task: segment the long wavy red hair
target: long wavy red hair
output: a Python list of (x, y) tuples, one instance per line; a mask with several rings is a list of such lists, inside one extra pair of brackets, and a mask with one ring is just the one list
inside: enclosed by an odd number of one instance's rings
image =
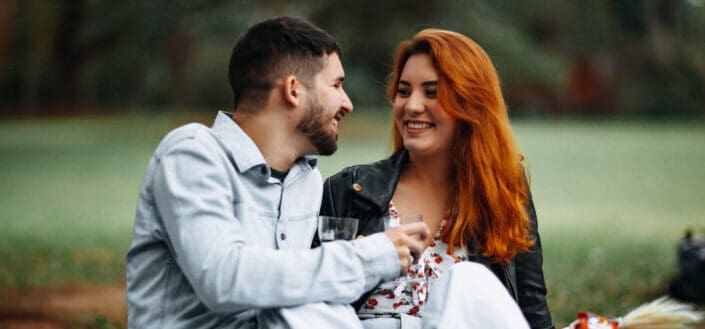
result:
[[(442, 239), (452, 249), (477, 242), (483, 256), (490, 257), (496, 262), (507, 262), (517, 254), (528, 250), (534, 242), (529, 235), (529, 218), (527, 212), (528, 187), (521, 163), (522, 158), (513, 136), (497, 73), (489, 57), (479, 45), (464, 35), (450, 31), (435, 29), (425, 29), (409, 40), (402, 42), (397, 51), (387, 86), (387, 98), (392, 104), (397, 93), (400, 76), (407, 60), (414, 54), (429, 54), (439, 77), (437, 96), (441, 107), (459, 122), (457, 135), (450, 151), (454, 155), (452, 166), (455, 179), (452, 220), (442, 233)], [(395, 152), (403, 148), (403, 142), (395, 123), (393, 124), (392, 135)]]

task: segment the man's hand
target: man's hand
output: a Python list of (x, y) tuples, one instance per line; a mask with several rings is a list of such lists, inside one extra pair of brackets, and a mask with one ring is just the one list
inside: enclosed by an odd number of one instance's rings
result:
[(424, 222), (416, 222), (391, 228), (384, 232), (393, 243), (397, 251), (401, 267), (400, 270), (400, 274), (403, 274), (407, 272), (411, 263), (411, 259), (418, 259), (425, 248), (425, 241), (429, 235), (429, 230)]

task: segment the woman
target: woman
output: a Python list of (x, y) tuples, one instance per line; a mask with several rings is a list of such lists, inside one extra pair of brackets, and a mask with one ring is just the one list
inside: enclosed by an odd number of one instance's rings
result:
[[(422, 269), (414, 273), (415, 283), (420, 279), (431, 285), (457, 261), (473, 261), (483, 264), (493, 272), (520, 306), (522, 312), (532, 328), (553, 328), (545, 297), (546, 292), (542, 269), (542, 257), (535, 212), (521, 162), (522, 158), (513, 137), (497, 74), (488, 56), (479, 45), (461, 34), (437, 29), (425, 29), (411, 40), (402, 42), (397, 52), (387, 88), (387, 97), (393, 107), (393, 125), (392, 134), (395, 152), (391, 157), (371, 164), (348, 167), (325, 182), (321, 214), (360, 218), (359, 234), (368, 235), (384, 230), (383, 218), (389, 215), (396, 224), (402, 218), (420, 214), (432, 233), (420, 262)], [(361, 319), (390, 316), (399, 317), (422, 314), (426, 284), (408, 284), (401, 279), (382, 284), (354, 304)]]

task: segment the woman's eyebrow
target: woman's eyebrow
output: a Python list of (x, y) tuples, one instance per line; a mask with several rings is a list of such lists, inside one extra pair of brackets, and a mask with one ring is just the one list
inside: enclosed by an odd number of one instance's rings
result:
[(436, 86), (438, 85), (438, 81), (437, 80), (434, 80), (430, 81), (426, 81), (421, 84), (423, 87)]
[[(421, 83), (421, 86), (425, 87), (432, 86), (436, 86), (438, 85), (438, 81), (436, 80), (433, 80), (429, 81), (425, 81)], [(399, 84), (402, 85), (409, 86), (412, 84), (405, 80), (399, 80)]]

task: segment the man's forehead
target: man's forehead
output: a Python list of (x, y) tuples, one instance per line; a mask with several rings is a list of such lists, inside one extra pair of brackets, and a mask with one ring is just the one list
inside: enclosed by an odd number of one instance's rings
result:
[(344, 77), (344, 70), (338, 54), (334, 52), (324, 56), (324, 64), (323, 69), (318, 74), (327, 77), (336, 79), (339, 77)]

